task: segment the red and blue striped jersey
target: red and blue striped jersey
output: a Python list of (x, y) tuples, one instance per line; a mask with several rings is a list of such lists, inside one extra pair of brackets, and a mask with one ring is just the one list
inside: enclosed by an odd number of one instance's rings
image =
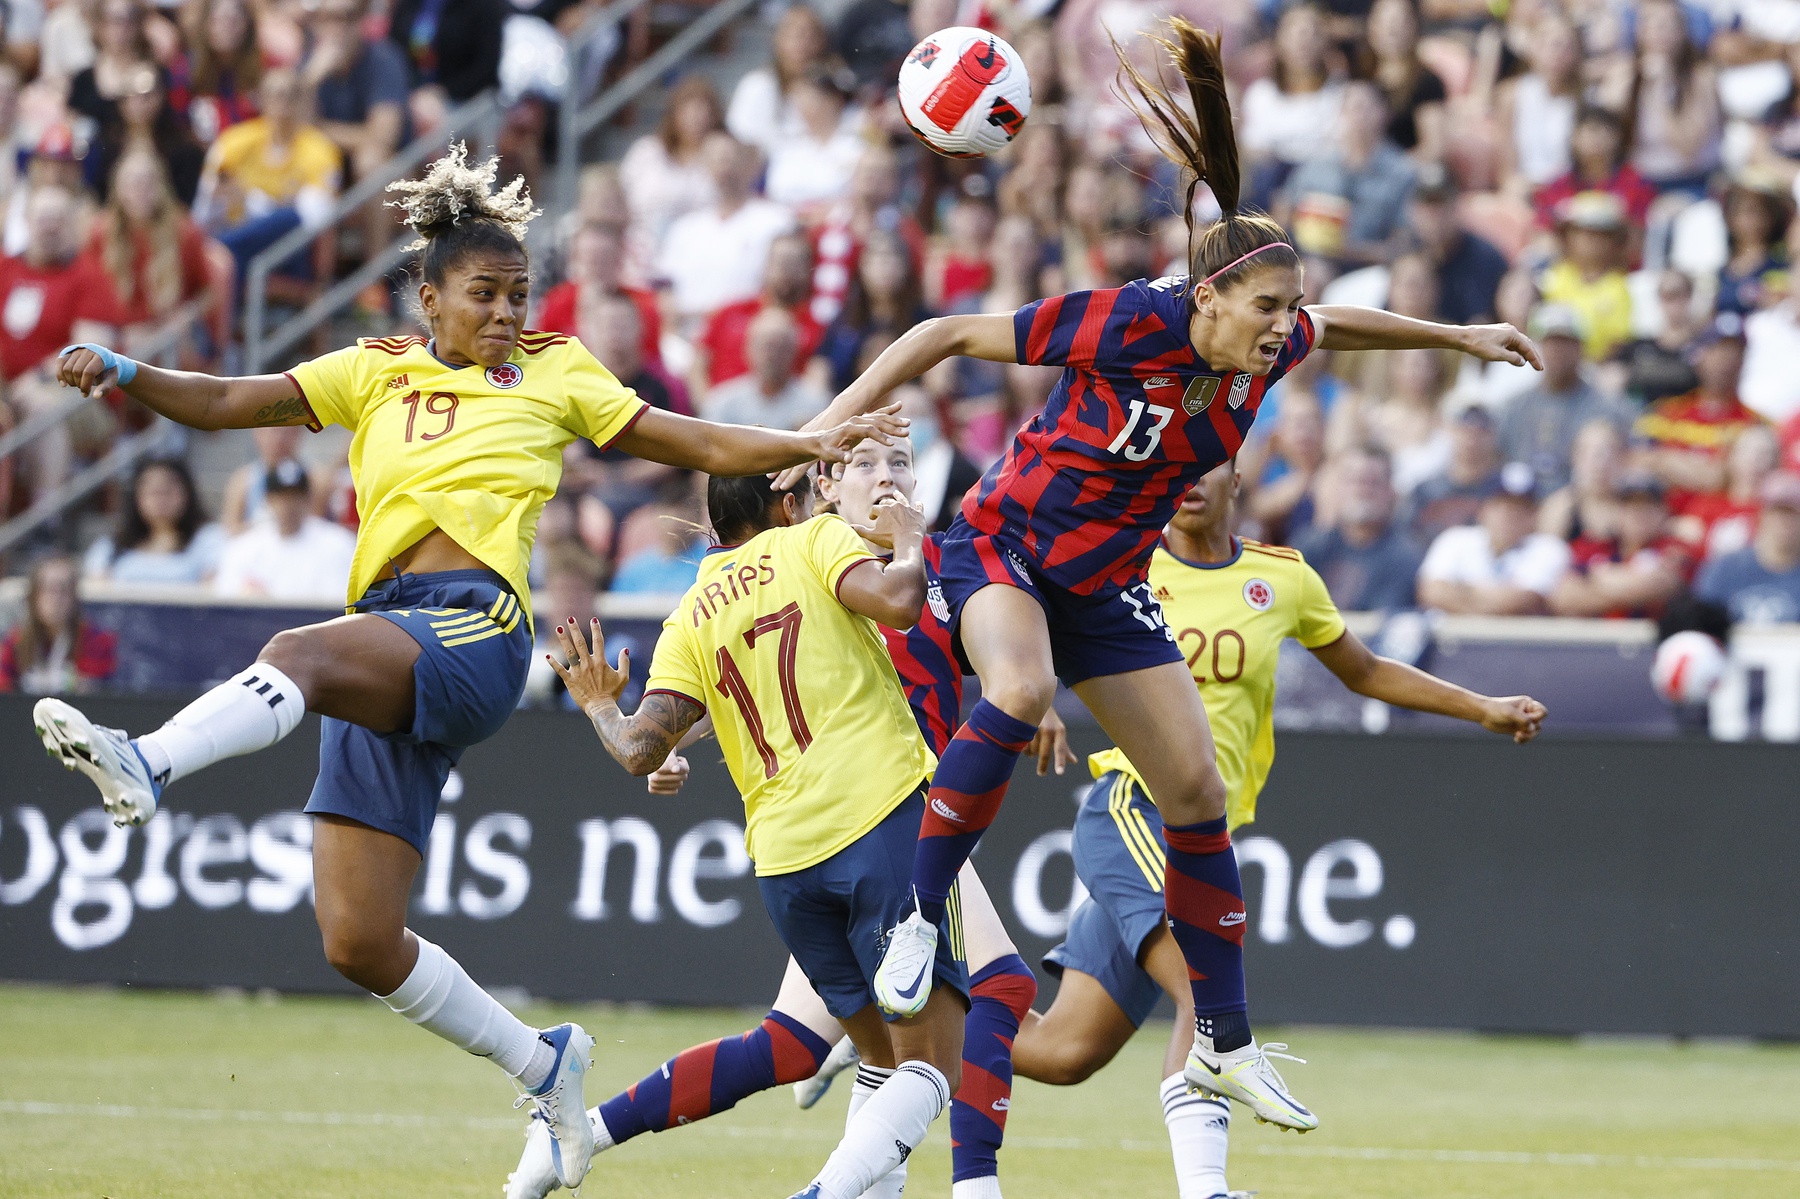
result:
[(941, 534), (929, 535), (922, 544), (927, 578), (927, 601), (917, 624), (905, 633), (879, 624), (907, 699), (925, 741), (935, 755), (941, 756), (960, 722), (963, 675), (952, 648), (949, 624), (950, 616), (939, 576)]
[(1317, 334), (1304, 309), (1266, 376), (1215, 370), (1197, 355), (1189, 339), (1189, 277), (1173, 276), (1112, 289), (1073, 293), (1032, 302), (1015, 314), (1016, 358), (1021, 364), (1065, 367), (1042, 412), (1017, 434), (1011, 447), (966, 497), (960, 514), (975, 530), (1018, 540), (1041, 574), (1069, 591), (1085, 595), (1126, 589), (1142, 581), (1164, 525), (1197, 479), (1238, 453), (1267, 389), (1311, 351)]

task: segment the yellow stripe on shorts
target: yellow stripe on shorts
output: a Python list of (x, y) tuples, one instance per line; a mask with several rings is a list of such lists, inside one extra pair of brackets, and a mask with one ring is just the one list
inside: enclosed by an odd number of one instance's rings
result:
[(448, 631), (461, 627), (471, 626), (479, 622), (489, 619), (486, 613), (479, 611), (469, 611), (465, 610), (454, 618), (445, 620), (435, 620), (431, 622), (431, 627), (440, 631), (440, 635), (447, 635)]
[(953, 883), (946, 899), (946, 911), (950, 946), (953, 958), (966, 963), (967, 958), (964, 940), (964, 928), (961, 904), (960, 881)]
[(454, 647), (468, 644), (504, 634), (505, 630), (491, 621), (477, 631), (471, 632), (467, 630), (454, 630), (447, 634), (441, 633), (440, 637), (443, 645), (447, 647)]
[(508, 593), (503, 596), (505, 603), (496, 619), (501, 625), (503, 631), (510, 632), (517, 626), (522, 617), (522, 612), (516, 598), (512, 594)]
[(1128, 776), (1120, 773), (1108, 796), (1108, 808), (1125, 846), (1145, 877), (1152, 890), (1160, 892), (1163, 886), (1166, 861), (1165, 856), (1143, 817), (1131, 804), (1132, 783)]

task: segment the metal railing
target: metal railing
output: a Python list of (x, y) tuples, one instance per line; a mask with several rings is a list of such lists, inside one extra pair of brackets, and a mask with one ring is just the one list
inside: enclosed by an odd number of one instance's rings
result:
[[(141, 459), (155, 453), (178, 434), (175, 424), (157, 416), (145, 430), (119, 439), (105, 455), (35, 499), (25, 511), (0, 525), (0, 555), (6, 552), (44, 525), (55, 520), (95, 491), (132, 469)], [(100, 403), (69, 388), (65, 400), (45, 409), (0, 438), (0, 458), (14, 452), (63, 423), (88, 406)], [(192, 303), (158, 329), (143, 343), (131, 348), (134, 359), (170, 366), (191, 326), (203, 315), (198, 307)]]
[(243, 329), (246, 374), (261, 374), (269, 364), (346, 307), (364, 287), (385, 275), (410, 255), (404, 247), (413, 240), (411, 233), (402, 229), (386, 246), (368, 251), (363, 262), (354, 272), (333, 284), (272, 332), (267, 329), (267, 290), (270, 277), (284, 262), (313, 245), (319, 237), (359, 216), (367, 203), (377, 199), (390, 183), (408, 176), (459, 136), (471, 142), (471, 157), (480, 158), (494, 151), (503, 111), (498, 94), (490, 90), (450, 111), (441, 129), (414, 139), (384, 164), (381, 170), (362, 179), (338, 198), (323, 224), (292, 230), (253, 258), (246, 271)]
[[(581, 100), (577, 91), (583, 74), (573, 62), (565, 86), (565, 101), (559, 131), (557, 202), (565, 209), (574, 206), (581, 146), (588, 135), (658, 81), (661, 76), (723, 29), (726, 25), (754, 7), (761, 0), (719, 0), (709, 10), (585, 106), (576, 107)], [(648, 0), (617, 0), (584, 25), (578, 39), (610, 21), (622, 20)]]

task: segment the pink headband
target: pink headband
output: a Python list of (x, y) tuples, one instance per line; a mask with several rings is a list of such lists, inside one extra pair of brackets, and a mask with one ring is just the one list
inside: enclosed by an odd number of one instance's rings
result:
[(1267, 250), (1278, 247), (1293, 249), (1288, 243), (1284, 242), (1266, 243), (1254, 249), (1216, 271), (1201, 281), (1202, 285), (1209, 284), (1216, 278), (1240, 265), (1259, 254)]

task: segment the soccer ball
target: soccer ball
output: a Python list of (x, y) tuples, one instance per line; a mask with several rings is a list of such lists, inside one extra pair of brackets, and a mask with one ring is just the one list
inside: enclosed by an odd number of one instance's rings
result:
[(1725, 651), (1715, 638), (1695, 629), (1674, 633), (1658, 647), (1652, 670), (1652, 684), (1658, 695), (1670, 704), (1689, 705), (1706, 702), (1723, 675), (1727, 662)]
[(899, 71), (898, 93), (902, 114), (914, 134), (936, 153), (953, 158), (980, 158), (1009, 145), (1022, 127), (1031, 110), (1030, 80), (1018, 51), (998, 36), (974, 27), (950, 27), (926, 37), (908, 55)]

